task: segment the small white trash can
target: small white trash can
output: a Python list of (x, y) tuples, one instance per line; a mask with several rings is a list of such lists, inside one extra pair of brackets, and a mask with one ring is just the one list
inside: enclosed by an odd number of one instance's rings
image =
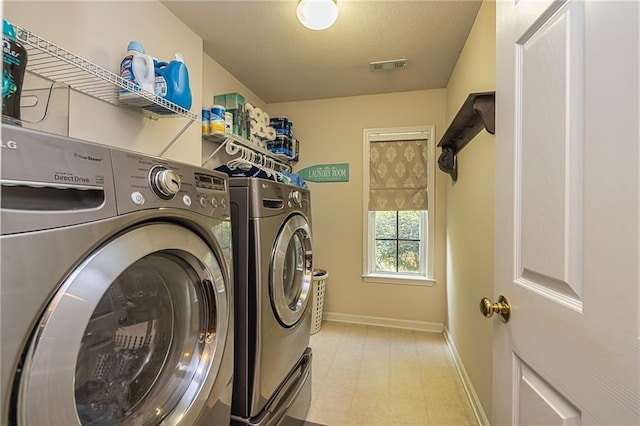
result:
[(313, 289), (312, 307), (311, 334), (315, 334), (320, 330), (322, 322), (324, 298), (326, 289), (326, 281), (329, 275), (327, 271), (319, 269), (313, 270), (313, 280), (312, 291)]

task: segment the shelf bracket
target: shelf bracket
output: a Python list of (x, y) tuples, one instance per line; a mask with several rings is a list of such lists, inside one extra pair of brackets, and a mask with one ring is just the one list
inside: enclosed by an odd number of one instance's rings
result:
[(438, 159), (438, 165), (441, 170), (451, 175), (453, 182), (457, 181), (457, 158), (455, 153), (452, 147), (446, 146), (448, 147), (442, 147), (442, 152)]
[(162, 157), (166, 151), (170, 148), (191, 125), (194, 121), (190, 120), (165, 146), (160, 152), (157, 156)]
[(491, 134), (495, 134), (495, 92), (470, 93), (437, 146), (442, 148), (442, 152), (438, 160), (438, 166), (444, 172), (450, 174), (454, 182), (457, 180), (457, 154), (484, 128)]
[(206, 167), (206, 165), (210, 160), (214, 158), (219, 151), (223, 149), (230, 140), (229, 138), (225, 138), (223, 142), (219, 145), (217, 149), (215, 149), (213, 153), (206, 158), (202, 163), (201, 167)]

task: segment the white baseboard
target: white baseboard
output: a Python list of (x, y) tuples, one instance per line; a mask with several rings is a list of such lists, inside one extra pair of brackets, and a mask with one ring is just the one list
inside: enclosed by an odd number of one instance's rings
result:
[(459, 355), (448, 329), (444, 326), (444, 336), (455, 363), (458, 372), (461, 379), (467, 395), (470, 402), (479, 425), (482, 426), (489, 426), (490, 424), (483, 407), (480, 401), (473, 385), (467, 373), (463, 363)]
[(323, 312), (323, 320), (348, 323), (357, 324), (378, 326), (416, 330), (429, 332), (442, 333), (444, 329), (444, 325), (441, 323), (428, 322), (411, 320), (404, 320), (387, 318), (347, 314), (327, 312)]

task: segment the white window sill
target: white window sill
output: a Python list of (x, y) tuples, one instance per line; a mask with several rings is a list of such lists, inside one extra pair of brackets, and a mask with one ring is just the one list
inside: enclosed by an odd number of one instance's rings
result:
[(370, 282), (383, 284), (406, 285), (431, 287), (436, 285), (436, 280), (431, 278), (413, 276), (401, 275), (372, 274), (371, 274), (366, 274), (361, 276), (365, 282)]

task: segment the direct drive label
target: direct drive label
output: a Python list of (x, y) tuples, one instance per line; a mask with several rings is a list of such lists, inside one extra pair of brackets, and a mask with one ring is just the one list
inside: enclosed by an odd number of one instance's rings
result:
[(87, 177), (79, 176), (72, 173), (66, 172), (54, 172), (53, 177), (54, 181), (57, 182), (75, 184), (91, 184), (91, 179)]

